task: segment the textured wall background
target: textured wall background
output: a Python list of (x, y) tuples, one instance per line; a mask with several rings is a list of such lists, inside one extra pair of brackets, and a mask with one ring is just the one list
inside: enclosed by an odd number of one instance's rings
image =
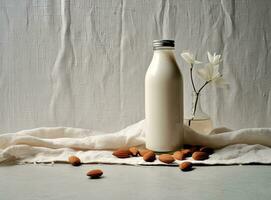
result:
[(190, 111), (191, 97), (190, 93), (191, 87), (188, 77), (188, 68), (180, 57), (181, 50), (190, 49), (200, 58), (204, 58), (207, 50), (223, 54), (224, 59), (221, 70), (229, 83), (229, 89), (209, 88), (202, 94), (202, 106), (211, 116), (216, 126), (223, 125), (233, 128), (271, 126), (271, 58), (270, 54), (271, 42), (271, 0), (181, 0), (175, 1), (167, 0), (102, 0), (0, 0), (0, 133), (42, 126), (73, 126), (108, 131), (116, 130), (144, 118), (144, 78), (146, 70), (152, 57), (152, 39), (176, 39), (176, 55), (185, 80), (185, 112)]

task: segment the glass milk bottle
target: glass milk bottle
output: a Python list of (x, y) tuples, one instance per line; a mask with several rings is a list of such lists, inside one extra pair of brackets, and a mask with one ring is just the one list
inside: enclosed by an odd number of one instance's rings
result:
[(174, 40), (155, 40), (153, 43), (154, 54), (151, 62), (145, 77), (145, 107), (146, 129), (146, 148), (158, 152), (164, 152), (173, 151), (179, 148), (183, 145), (183, 84), (182, 75), (177, 64), (174, 53)]

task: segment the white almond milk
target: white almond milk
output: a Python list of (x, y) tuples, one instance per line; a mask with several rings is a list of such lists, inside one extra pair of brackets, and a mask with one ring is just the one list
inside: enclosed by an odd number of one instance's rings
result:
[(154, 54), (152, 60), (145, 77), (145, 106), (146, 128), (146, 148), (159, 152), (173, 151), (181, 147), (183, 143), (183, 83), (182, 76), (175, 59), (174, 50), (174, 41), (170, 40), (161, 40), (153, 42), (154, 50)]

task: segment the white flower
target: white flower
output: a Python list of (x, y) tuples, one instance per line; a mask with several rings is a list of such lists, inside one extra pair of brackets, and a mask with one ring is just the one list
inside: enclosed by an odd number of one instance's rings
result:
[(213, 65), (218, 65), (221, 61), (222, 63), (222, 59), (220, 59), (221, 57), (222, 56), (218, 54), (217, 56), (215, 52), (214, 55), (210, 54), (210, 52), (207, 52), (209, 62)]
[(194, 64), (200, 64), (201, 62), (196, 60), (194, 55), (188, 51), (183, 51), (185, 52), (181, 53), (182, 58), (189, 64), (190, 64), (190, 66)]
[(222, 76), (219, 72), (219, 65), (214, 65), (210, 63), (208, 63), (205, 67), (197, 69), (197, 72), (200, 77), (207, 82), (212, 82), (216, 84), (221, 85), (225, 84), (225, 82)]
[(221, 74), (220, 77), (217, 78), (210, 83), (212, 83), (218, 87), (221, 87), (228, 86), (228, 84), (225, 80)]

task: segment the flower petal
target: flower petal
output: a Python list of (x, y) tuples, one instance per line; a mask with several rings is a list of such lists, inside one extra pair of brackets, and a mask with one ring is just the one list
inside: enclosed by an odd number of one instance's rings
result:
[(207, 54), (209, 62), (212, 63), (213, 61), (213, 57), (208, 50)]
[(207, 52), (208, 59), (211, 64), (216, 65), (220, 63), (221, 62), (222, 62), (221, 56), (219, 53), (217, 56), (215, 52), (213, 56), (210, 52)]
[(191, 53), (188, 51), (183, 51), (185, 52), (181, 53), (182, 58), (189, 64), (191, 65), (192, 64), (198, 64), (202, 63), (202, 62), (195, 60), (195, 56)]
[(194, 62), (194, 58), (193, 54), (189, 53), (191, 52), (186, 51), (182, 53), (181, 54), (182, 58), (189, 64), (193, 64)]
[(222, 61), (220, 59), (221, 55), (216, 55), (215, 57), (214, 55), (213, 63), (212, 64), (216, 65), (220, 63)]
[(211, 77), (211, 79), (214, 79), (222, 75), (220, 74), (219, 69), (219, 65), (212, 65), (212, 69), (213, 69)]
[(228, 84), (222, 76), (221, 74), (219, 77), (212, 81), (213, 84), (218, 87), (223, 87), (228, 85)]
[(203, 62), (196, 60), (194, 60), (194, 64), (201, 64)]
[(205, 67), (197, 69), (197, 71), (196, 71), (199, 76), (200, 77), (204, 80), (207, 81), (209, 81), (209, 71), (208, 67)]
[(209, 80), (211, 80), (213, 78), (215, 70), (214, 68), (215, 66), (211, 64), (206, 65), (208, 66), (209, 72)]

